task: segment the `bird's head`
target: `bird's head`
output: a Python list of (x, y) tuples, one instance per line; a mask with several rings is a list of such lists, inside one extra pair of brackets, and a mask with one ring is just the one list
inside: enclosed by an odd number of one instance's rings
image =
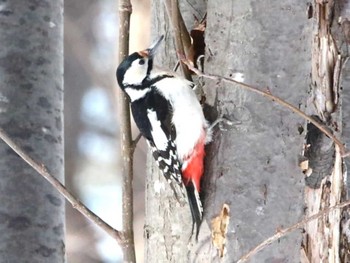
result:
[(133, 53), (124, 59), (120, 64), (117, 69), (116, 75), (119, 86), (123, 89), (128, 86), (135, 86), (142, 85), (142, 83), (149, 75), (153, 67), (153, 58), (157, 49), (164, 37), (163, 34), (159, 39), (148, 48), (144, 50), (137, 52)]

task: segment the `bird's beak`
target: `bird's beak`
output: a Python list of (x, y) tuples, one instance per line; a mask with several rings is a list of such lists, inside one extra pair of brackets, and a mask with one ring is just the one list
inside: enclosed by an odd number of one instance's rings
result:
[(153, 57), (157, 49), (161, 43), (164, 37), (164, 35), (162, 35), (159, 39), (150, 46), (146, 51), (148, 52), (148, 56), (151, 58)]

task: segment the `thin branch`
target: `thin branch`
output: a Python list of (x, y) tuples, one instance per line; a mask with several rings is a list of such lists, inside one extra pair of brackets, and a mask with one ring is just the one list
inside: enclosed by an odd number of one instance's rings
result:
[[(121, 145), (121, 155), (122, 157), (121, 164), (123, 180), (122, 185), (123, 229), (124, 236), (126, 245), (123, 248), (124, 262), (136, 262), (135, 248), (134, 243), (133, 220), (133, 190), (132, 186), (133, 176), (133, 148), (131, 126), (130, 118), (129, 101), (120, 88), (117, 92), (118, 102), (118, 111), (120, 123)], [(130, 16), (132, 12), (132, 6), (129, 0), (119, 0), (119, 63), (128, 55), (129, 50)]]
[(350, 156), (350, 152), (347, 152), (341, 155), (343, 159), (344, 158), (349, 157)]
[[(183, 18), (179, 9), (178, 2), (177, 0), (165, 0), (165, 8), (168, 15), (174, 31), (174, 36), (176, 48), (177, 53), (185, 55), (187, 57), (189, 54), (191, 47), (191, 41), (190, 36), (185, 25)], [(182, 63), (180, 63), (180, 66), (185, 78), (192, 81), (191, 73), (188, 68)]]
[(137, 145), (140, 140), (142, 136), (142, 135), (143, 134), (139, 133), (136, 138), (132, 141), (132, 152), (134, 153), (135, 150)]
[(275, 241), (298, 229), (303, 227), (308, 223), (312, 221), (320, 218), (328, 214), (337, 209), (340, 209), (350, 205), (350, 201), (345, 201), (345, 202), (329, 207), (309, 217), (305, 218), (297, 223), (289, 227), (283, 229), (279, 229), (276, 234), (266, 239), (247, 253), (247, 254), (243, 255), (236, 263), (240, 263), (244, 262), (252, 256), (254, 255), (265, 247), (269, 245)]
[(199, 76), (213, 80), (236, 84), (244, 88), (245, 89), (259, 94), (270, 99), (275, 102), (287, 108), (313, 124), (321, 131), (335, 142), (339, 147), (341, 156), (345, 158), (346, 149), (343, 143), (334, 135), (333, 135), (331, 131), (323, 125), (291, 104), (280, 98), (271, 94), (269, 91), (264, 91), (258, 88), (252, 86), (248, 84), (234, 80), (234, 79), (221, 76), (212, 74), (205, 74), (200, 71), (192, 66), (190, 62), (186, 59), (182, 59), (183, 63), (184, 63), (194, 72)]
[(48, 172), (46, 167), (42, 164), (40, 164), (33, 160), (29, 155), (24, 152), (22, 148), (17, 145), (5, 132), (1, 127), (0, 129), (0, 138), (11, 148), (27, 163), (33, 168), (41, 175), (62, 195), (71, 203), (71, 205), (83, 215), (95, 224), (97, 225), (118, 242), (121, 247), (125, 246), (124, 245), (124, 238), (121, 232), (116, 230), (110, 226), (94, 213), (90, 210), (82, 203), (75, 198), (65, 187), (61, 182)]

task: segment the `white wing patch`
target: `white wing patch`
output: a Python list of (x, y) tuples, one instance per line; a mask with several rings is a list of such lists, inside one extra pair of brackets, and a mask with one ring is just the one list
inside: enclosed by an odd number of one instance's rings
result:
[(139, 89), (131, 88), (125, 88), (125, 91), (129, 96), (132, 102), (142, 98), (152, 89), (150, 88)]
[(148, 109), (147, 111), (147, 115), (151, 125), (151, 132), (154, 143), (157, 149), (161, 151), (166, 151), (168, 143), (168, 139), (165, 134), (161, 127), (161, 122), (157, 119), (157, 115), (155, 111)]

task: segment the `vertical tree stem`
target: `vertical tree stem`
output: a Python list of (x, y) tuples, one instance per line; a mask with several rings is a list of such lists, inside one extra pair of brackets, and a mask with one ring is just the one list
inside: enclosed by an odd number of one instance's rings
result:
[[(182, 56), (188, 57), (190, 51), (191, 45), (191, 40), (182, 16), (179, 9), (178, 0), (167, 0), (164, 1), (167, 14), (168, 14), (170, 21), (174, 31), (174, 35), (176, 48), (176, 51)], [(184, 63), (180, 63), (180, 67), (182, 71), (185, 78), (192, 81), (191, 73)]]
[[(124, 262), (136, 262), (134, 243), (133, 222), (133, 190), (132, 186), (133, 176), (133, 153), (131, 129), (130, 120), (129, 103), (126, 97), (122, 91), (118, 88), (118, 105), (120, 125), (121, 143), (121, 154), (122, 158), (121, 162), (123, 179), (122, 195), (123, 205), (123, 229), (126, 246), (123, 246)], [(132, 8), (130, 0), (119, 0), (119, 63), (129, 54), (129, 40), (130, 18)]]

